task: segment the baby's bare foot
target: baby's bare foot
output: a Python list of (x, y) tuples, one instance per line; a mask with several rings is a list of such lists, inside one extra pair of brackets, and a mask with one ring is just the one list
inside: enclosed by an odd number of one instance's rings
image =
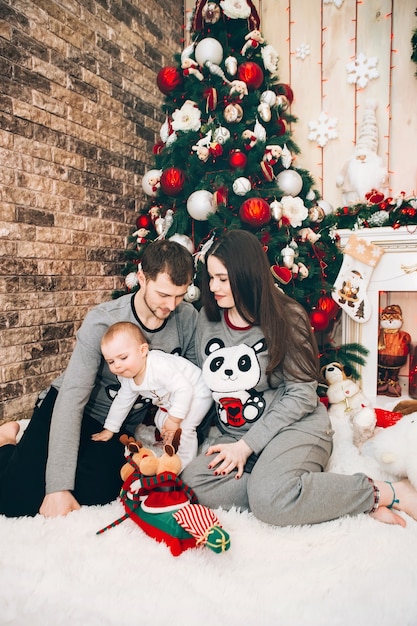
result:
[(21, 426), (15, 421), (11, 421), (4, 424), (0, 426), (0, 446), (9, 444), (16, 445), (17, 441), (17, 435)]

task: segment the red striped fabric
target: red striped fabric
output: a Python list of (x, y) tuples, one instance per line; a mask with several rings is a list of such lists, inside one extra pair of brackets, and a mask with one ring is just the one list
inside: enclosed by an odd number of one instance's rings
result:
[(204, 505), (192, 504), (183, 507), (174, 513), (173, 515), (177, 522), (196, 539), (207, 538), (206, 532), (214, 525), (221, 527), (221, 525), (217, 517), (213, 511)]

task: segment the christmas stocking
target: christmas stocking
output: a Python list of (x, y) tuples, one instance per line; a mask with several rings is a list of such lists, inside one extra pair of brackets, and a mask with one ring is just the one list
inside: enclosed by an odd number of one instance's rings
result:
[(335, 301), (352, 319), (360, 323), (367, 322), (371, 315), (371, 306), (368, 298), (366, 292), (367, 287), (374, 269), (377, 265), (384, 251), (383, 249), (356, 235), (351, 235), (344, 249), (344, 256), (341, 268), (335, 282), (332, 296)]

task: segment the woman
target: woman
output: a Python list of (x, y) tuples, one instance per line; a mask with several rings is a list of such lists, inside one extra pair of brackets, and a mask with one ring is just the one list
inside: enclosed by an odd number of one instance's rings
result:
[(407, 522), (392, 509), (402, 510), (417, 520), (417, 493), (408, 481), (392, 483), (375, 481), (360, 473), (350, 476), (324, 472), (332, 450), (332, 432), (327, 412), (316, 393), (318, 377), (318, 351), (307, 315), (299, 304), (281, 292), (274, 283), (266, 256), (260, 243), (254, 235), (241, 229), (224, 233), (206, 253), (202, 282), (202, 307), (197, 324), (196, 344), (200, 349), (197, 359), (216, 402), (218, 438), (205, 454), (197, 457), (183, 472), (182, 479), (195, 490), (200, 502), (207, 506), (229, 508), (233, 506), (251, 510), (257, 518), (274, 525), (311, 524), (366, 512), (381, 521), (404, 526)]

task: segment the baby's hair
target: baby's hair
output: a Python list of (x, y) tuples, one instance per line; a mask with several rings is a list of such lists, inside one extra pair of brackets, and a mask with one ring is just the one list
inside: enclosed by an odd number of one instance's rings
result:
[(142, 344), (144, 343), (148, 343), (140, 328), (135, 324), (131, 322), (118, 322), (111, 325), (105, 332), (101, 340), (101, 346), (105, 343), (114, 339), (118, 335), (123, 334), (127, 334), (133, 339), (137, 341)]

